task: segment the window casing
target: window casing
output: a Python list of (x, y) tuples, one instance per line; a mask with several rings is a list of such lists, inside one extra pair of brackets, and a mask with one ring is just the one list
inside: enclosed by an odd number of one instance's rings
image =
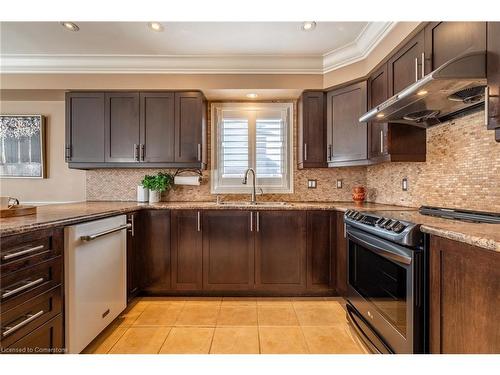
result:
[(248, 194), (251, 190), (251, 181), (246, 185), (242, 185), (242, 179), (247, 168), (253, 168), (256, 172), (256, 186), (266, 193), (293, 193), (292, 121), (293, 103), (214, 103), (211, 108), (212, 117), (211, 192), (215, 194), (224, 193)]

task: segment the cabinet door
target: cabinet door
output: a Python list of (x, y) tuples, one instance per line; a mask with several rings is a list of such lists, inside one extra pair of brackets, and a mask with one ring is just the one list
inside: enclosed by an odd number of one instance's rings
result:
[(139, 115), (140, 108), (139, 93), (123, 92), (118, 92), (114, 93), (107, 93), (105, 96), (106, 100), (105, 109), (105, 145), (106, 149), (105, 162), (130, 162), (139, 161), (140, 126)]
[(500, 311), (500, 298), (498, 298), (498, 287), (500, 283), (500, 258), (498, 253), (432, 235), (430, 243), (430, 310), (429, 314), (430, 342), (430, 352), (448, 354), (467, 354), (500, 353), (500, 326), (498, 322), (498, 311)]
[(104, 93), (100, 92), (96, 93), (80, 93), (72, 92), (66, 94), (66, 161), (71, 162), (104, 162), (105, 144), (104, 126), (105, 112), (105, 106)]
[(170, 278), (170, 263), (171, 259), (170, 252), (170, 211), (166, 210), (144, 210), (141, 213), (142, 234), (141, 232), (142, 245), (138, 255), (141, 270), (140, 277), (140, 285), (142, 290), (149, 294), (162, 293), (170, 290), (171, 285)]
[(198, 92), (179, 92), (175, 94), (175, 152), (174, 161), (177, 163), (191, 163), (202, 162), (202, 155), (204, 151), (202, 148), (203, 143), (204, 121), (204, 105), (202, 93)]
[(388, 74), (389, 96), (392, 96), (398, 93), (402, 90), (423, 77), (423, 70), (422, 65), (424, 50), (424, 33), (423, 31), (418, 34), (388, 60)]
[(299, 168), (326, 167), (326, 160), (327, 156), (326, 145), (325, 104), (325, 94), (321, 91), (315, 92), (304, 92), (301, 97), (299, 104), (299, 126), (298, 135), (299, 139), (298, 144), (298, 162)]
[(202, 243), (201, 220), (201, 212), (194, 210), (176, 210), (172, 212), (172, 265), (171, 269), (172, 273), (172, 288), (175, 290), (187, 290), (198, 291), (202, 290)]
[[(488, 129), (500, 129), (500, 22), (488, 22), (487, 27), (487, 76), (489, 95), (488, 106), (487, 125)], [(496, 136), (497, 142), (500, 142), (500, 137)], [(496, 135), (500, 134), (500, 130), (496, 130)]]
[(174, 156), (175, 132), (174, 93), (166, 92), (162, 93), (140, 93), (140, 100), (141, 105), (140, 114), (141, 118), (140, 121), (140, 155), (141, 161), (164, 163), (174, 161)]
[(261, 211), (256, 213), (256, 247), (255, 268), (256, 288), (260, 290), (289, 291), (303, 290), (306, 285), (306, 213), (302, 211)]
[(446, 62), (467, 52), (476, 51), (486, 51), (486, 22), (432, 22), (424, 28), (425, 34), (425, 46), (426, 74), (436, 69)]
[(334, 221), (334, 214), (328, 211), (311, 211), (307, 213), (307, 287), (309, 290), (320, 289), (328, 289), (330, 285), (331, 270), (332, 236), (332, 232)]
[[(368, 107), (373, 108), (388, 99), (388, 83), (387, 64), (385, 64), (373, 73), (368, 82)], [(369, 157), (373, 160), (382, 157), (387, 154), (387, 123), (369, 123)]]
[(327, 97), (327, 113), (328, 141), (331, 146), (331, 157), (329, 161), (330, 166), (362, 165), (367, 163), (367, 124), (359, 122), (359, 117), (367, 111), (367, 101), (366, 80), (340, 89), (328, 92)]
[(344, 212), (337, 212), (336, 225), (336, 237), (335, 260), (335, 276), (336, 282), (337, 292), (340, 296), (347, 297), (347, 241), (345, 231), (344, 216)]
[(205, 211), (203, 215), (203, 285), (205, 290), (252, 290), (254, 286), (254, 213), (245, 211), (233, 211), (220, 210), (216, 211)]

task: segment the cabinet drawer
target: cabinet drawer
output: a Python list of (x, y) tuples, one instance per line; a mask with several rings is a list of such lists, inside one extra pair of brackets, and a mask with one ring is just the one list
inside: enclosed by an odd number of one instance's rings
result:
[(63, 228), (57, 228), (55, 229), (41, 230), (19, 235), (8, 236), (1, 239), (0, 252), (0, 270), (3, 275), (22, 269), (41, 262), (41, 261), (52, 258), (61, 254), (64, 245), (63, 240)]
[(0, 301), (2, 305), (2, 311), (6, 311), (62, 283), (62, 258), (60, 256), (24, 269), (4, 275), (0, 279)]
[(62, 314), (60, 314), (55, 317), (26, 335), (22, 338), (3, 350), (6, 354), (51, 354), (64, 353), (64, 340), (63, 321)]
[(62, 302), (61, 287), (58, 286), (23, 303), (5, 312), (0, 315), (1, 347), (7, 347), (62, 312)]

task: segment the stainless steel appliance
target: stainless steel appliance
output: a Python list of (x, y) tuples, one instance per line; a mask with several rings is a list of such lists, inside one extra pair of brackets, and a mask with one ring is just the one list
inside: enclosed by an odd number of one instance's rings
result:
[(458, 113), (476, 106), (482, 106), (488, 93), (485, 89), (487, 83), (486, 78), (486, 51), (473, 51), (458, 57), (454, 58), (371, 110), (360, 117), (359, 122), (382, 122), (403, 123), (423, 127), (434, 125), (440, 122), (448, 120)]
[(427, 258), (423, 235), (420, 231), (418, 224), (386, 217), (376, 213), (363, 213), (349, 209), (344, 215), (348, 245), (348, 282), (347, 315), (351, 323), (369, 349), (377, 353), (425, 353), (427, 349), (426, 305), (427, 293), (426, 268)]

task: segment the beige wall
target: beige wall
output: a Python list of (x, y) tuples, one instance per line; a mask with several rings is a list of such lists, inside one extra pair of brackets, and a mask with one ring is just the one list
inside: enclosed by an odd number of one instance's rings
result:
[(1, 101), (0, 106), (0, 114), (40, 114), (46, 116), (46, 141), (47, 179), (0, 179), (0, 191), (2, 196), (11, 196), (16, 197), (25, 202), (60, 202), (85, 200), (85, 171), (69, 170), (64, 160), (64, 144), (65, 108), (64, 101)]

